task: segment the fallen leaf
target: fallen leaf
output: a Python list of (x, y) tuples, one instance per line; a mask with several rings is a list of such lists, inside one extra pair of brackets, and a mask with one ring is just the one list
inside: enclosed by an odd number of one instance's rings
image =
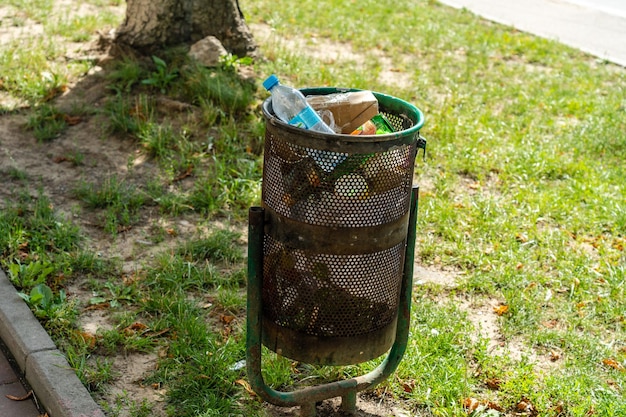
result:
[(488, 409), (492, 409), (502, 413), (503, 411), (504, 413), (504, 408), (495, 403), (491, 401), (488, 401), (486, 404)]
[(70, 161), (68, 160), (70, 159), (65, 156), (57, 156), (53, 158), (53, 162), (56, 163), (62, 163), (60, 162)]
[(79, 124), (82, 120), (83, 119), (79, 116), (72, 116), (65, 114), (64, 113), (63, 117), (66, 123), (71, 126)]
[(149, 328), (148, 327), (148, 326), (144, 324), (139, 322), (136, 322), (123, 329), (123, 333), (129, 336), (133, 335), (139, 332), (142, 332)]
[(242, 386), (251, 396), (256, 397), (256, 393), (253, 390), (250, 385), (246, 380), (242, 379), (239, 379), (234, 382)]
[(22, 259), (24, 260), (28, 258), (30, 252), (29, 249), (29, 242), (27, 241), (23, 242), (18, 245), (18, 256)]
[(532, 402), (526, 398), (522, 398), (516, 405), (515, 407), (517, 412), (526, 413), (530, 414), (531, 415), (536, 415), (536, 410)]
[(607, 384), (613, 389), (618, 392), (622, 391), (621, 390), (620, 384), (616, 381), (612, 380), (607, 380)]
[(33, 392), (32, 390), (23, 396), (19, 397), (7, 394), (6, 397), (7, 398), (14, 401), (23, 401), (32, 397), (33, 396)]
[(480, 405), (480, 403), (477, 399), (470, 397), (463, 399), (463, 406), (468, 412), (472, 412), (476, 410)]
[(96, 303), (86, 307), (84, 310), (86, 311), (95, 310), (104, 310), (109, 308), (110, 307), (110, 303), (108, 302), (99, 302), (101, 303)]
[(232, 332), (232, 328), (229, 326), (225, 326), (223, 330), (222, 329), (221, 334), (225, 342), (228, 338), (229, 338)]
[(233, 321), (235, 320), (235, 316), (229, 315), (221, 315), (219, 320), (225, 324), (229, 324)]
[(502, 382), (503, 381), (499, 378), (488, 378), (485, 382), (488, 388), (493, 389), (491, 390), (496, 390), (500, 389)]
[(58, 95), (66, 91), (67, 90), (67, 86), (66, 85), (63, 85), (50, 89), (44, 97), (43, 100), (45, 102), (49, 101), (54, 98)]
[(528, 242), (528, 238), (527, 235), (523, 234), (517, 234), (515, 237), (516, 240), (520, 243), (524, 243)]
[(565, 410), (565, 407), (563, 401), (559, 401), (558, 403), (551, 408), (551, 410), (554, 414), (558, 416), (563, 414)]
[(122, 283), (127, 286), (134, 284), (141, 280), (141, 278), (140, 274), (134, 272), (130, 274), (122, 274)]
[(176, 182), (177, 182), (192, 175), (193, 171), (193, 165), (189, 165), (186, 170), (186, 171), (182, 173), (176, 177), (171, 181)]
[(469, 414), (470, 414), (479, 409), (479, 406), (482, 410), (487, 409), (491, 409), (495, 410), (499, 412), (503, 412), (505, 410), (501, 406), (491, 401), (481, 401), (475, 398), (469, 397), (463, 400), (463, 406)]
[(95, 335), (91, 333), (83, 331), (77, 330), (75, 332), (74, 330), (74, 335), (81, 340), (91, 349), (95, 347), (97, 340)]
[(133, 330), (143, 330), (148, 328), (148, 326), (140, 322), (136, 322), (127, 327)]
[(551, 329), (556, 327), (558, 323), (558, 320), (554, 319), (550, 319), (552, 320), (545, 321), (541, 323), (544, 327)]
[(408, 393), (412, 393), (415, 388), (415, 382), (414, 380), (410, 380), (408, 381), (404, 381), (402, 384), (404, 392)]
[(603, 359), (602, 363), (606, 366), (607, 366), (616, 370), (622, 371), (626, 370), (625, 367), (614, 359), (610, 358), (605, 358), (607, 359)]
[(117, 228), (117, 232), (120, 233), (124, 233), (132, 229), (132, 226), (130, 225), (126, 225), (128, 226), (120, 226)]
[(494, 307), (494, 312), (499, 316), (501, 316), (505, 314), (509, 311), (509, 306), (504, 304)]

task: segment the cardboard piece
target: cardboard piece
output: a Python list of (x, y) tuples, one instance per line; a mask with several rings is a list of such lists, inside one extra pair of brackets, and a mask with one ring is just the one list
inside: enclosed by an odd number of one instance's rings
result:
[(371, 91), (359, 91), (355, 92), (336, 93), (327, 95), (315, 95), (306, 97), (308, 103), (317, 111), (323, 114), (324, 111), (330, 111), (334, 119), (334, 126), (330, 126), (338, 133), (349, 134), (371, 118), (378, 114), (378, 101)]

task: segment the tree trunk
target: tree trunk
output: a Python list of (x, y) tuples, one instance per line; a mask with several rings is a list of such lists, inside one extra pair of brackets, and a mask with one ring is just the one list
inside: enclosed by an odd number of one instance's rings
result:
[(219, 39), (228, 51), (240, 57), (254, 55), (256, 51), (256, 46), (251, 33), (245, 22), (237, 0), (127, 0), (126, 19), (117, 32), (116, 42), (130, 46), (143, 52), (149, 53), (165, 47), (183, 44), (190, 44), (211, 35)]

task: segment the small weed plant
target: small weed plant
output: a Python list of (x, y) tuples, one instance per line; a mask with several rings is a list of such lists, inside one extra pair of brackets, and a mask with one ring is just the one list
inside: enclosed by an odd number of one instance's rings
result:
[(151, 86), (157, 89), (163, 94), (165, 93), (167, 89), (178, 76), (177, 70), (169, 68), (164, 60), (156, 56), (151, 56), (155, 66), (155, 70), (150, 73), (149, 77), (142, 80), (142, 84)]

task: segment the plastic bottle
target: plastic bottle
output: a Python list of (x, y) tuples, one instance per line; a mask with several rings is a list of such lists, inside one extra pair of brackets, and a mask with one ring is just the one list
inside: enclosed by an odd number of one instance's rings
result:
[(299, 90), (287, 86), (281, 85), (276, 75), (272, 75), (263, 82), (263, 86), (272, 94), (272, 105), (275, 115), (285, 123), (307, 129), (325, 133), (335, 134), (334, 130), (324, 123), (324, 122), (314, 109), (308, 104), (305, 97)]

